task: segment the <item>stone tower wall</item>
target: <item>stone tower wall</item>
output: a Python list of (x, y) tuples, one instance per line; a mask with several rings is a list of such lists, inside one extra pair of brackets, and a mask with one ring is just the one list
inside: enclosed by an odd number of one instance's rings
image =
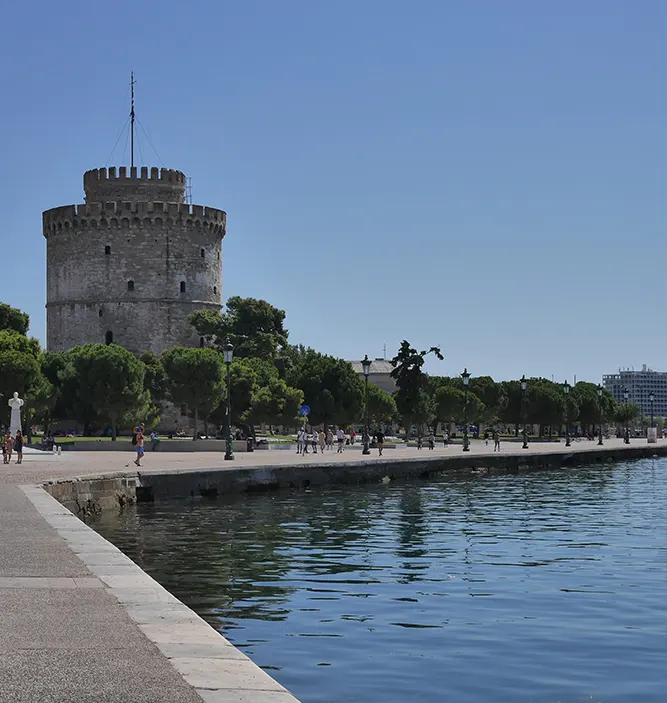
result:
[[(158, 353), (171, 346), (199, 346), (200, 340), (186, 318), (192, 311), (203, 309), (221, 310), (222, 302), (222, 240), (225, 234), (226, 214), (222, 210), (182, 203), (186, 179), (180, 172), (163, 170), (164, 178), (134, 178), (130, 188), (111, 168), (105, 179), (100, 177), (105, 168), (85, 174), (86, 204), (54, 208), (43, 213), (43, 231), (47, 241), (47, 348), (54, 351), (89, 342), (105, 343), (112, 334), (112, 341), (138, 353), (148, 349)], [(154, 199), (141, 201), (141, 196), (157, 194), (174, 198), (175, 202)], [(93, 200), (112, 195), (123, 199)]]

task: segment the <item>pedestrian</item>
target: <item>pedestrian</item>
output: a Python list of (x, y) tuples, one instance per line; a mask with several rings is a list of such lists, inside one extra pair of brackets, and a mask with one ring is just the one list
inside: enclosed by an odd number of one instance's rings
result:
[(417, 449), (420, 450), (422, 449), (423, 443), (421, 434), (419, 434), (417, 440)]
[(13, 447), (13, 439), (10, 432), (8, 431), (5, 437), (4, 444), (4, 455), (3, 459), (5, 464), (9, 464), (11, 460), (12, 451)]
[(500, 435), (497, 429), (495, 429), (493, 434), (494, 444), (494, 452), (496, 451), (500, 451)]
[(341, 427), (337, 431), (337, 440), (338, 446), (337, 453), (342, 453), (343, 451), (345, 440), (345, 436), (343, 431)]
[(152, 450), (155, 451), (160, 441), (155, 431), (156, 430), (153, 430), (150, 435), (150, 439), (152, 447)]
[(429, 450), (433, 450), (435, 446), (435, 438), (433, 432), (430, 432), (429, 436), (428, 437)]
[(320, 451), (323, 455), (325, 447), (326, 443), (326, 436), (324, 431), (323, 429), (319, 432), (318, 436), (318, 440), (320, 448)]
[(16, 436), (14, 444), (14, 448), (17, 454), (17, 464), (22, 464), (22, 459), (24, 440), (21, 430), (17, 430)]
[(350, 445), (354, 445), (354, 443), (356, 435), (354, 428), (351, 428), (349, 435), (350, 439)]
[(304, 433), (302, 428), (300, 428), (297, 433), (297, 454), (301, 454), (303, 450), (303, 442), (304, 436), (303, 438)]
[(304, 425), (302, 432), (302, 455), (304, 455), (309, 454), (308, 448), (309, 442), (309, 436)]
[(378, 430), (375, 436), (376, 438), (376, 442), (379, 453), (379, 456), (382, 456), (383, 452), (384, 436), (382, 429)]
[(132, 443), (136, 449), (137, 456), (134, 462), (137, 466), (141, 467), (141, 460), (144, 455), (144, 437), (143, 426), (139, 424), (136, 429), (132, 439)]
[(449, 440), (449, 435), (447, 430), (443, 428), (443, 443), (445, 450), (448, 446)]
[(312, 446), (313, 454), (317, 455), (317, 450), (319, 441), (319, 437), (317, 429), (313, 427), (312, 430), (313, 430), (312, 437)]

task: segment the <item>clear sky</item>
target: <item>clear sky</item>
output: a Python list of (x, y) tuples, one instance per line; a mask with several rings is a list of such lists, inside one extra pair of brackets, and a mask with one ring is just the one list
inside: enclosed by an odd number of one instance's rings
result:
[[(440, 345), (447, 360), (427, 365), (430, 372), (454, 376), (464, 369), (502, 379), (537, 375), (598, 380), (601, 374), (644, 363), (666, 371), (665, 279), (667, 206), (667, 4), (662, 0), (418, 0), (411, 2), (392, 0), (116, 0), (112, 3), (36, 0), (4, 4), (0, 38), (3, 91), (0, 131), (3, 266), (0, 299), (31, 313), (31, 332), (45, 342), (45, 243), (41, 231), (41, 210), (83, 201), (81, 176), (86, 169), (129, 162), (122, 138), (111, 161), (109, 155), (127, 116), (130, 70), (137, 74), (137, 115), (165, 165), (192, 176), (194, 202), (226, 209), (229, 229), (224, 244), (223, 294), (260, 297), (286, 310), (290, 339), (345, 358), (392, 356), (403, 337), (419, 347)], [(140, 163), (162, 166), (139, 129)]]

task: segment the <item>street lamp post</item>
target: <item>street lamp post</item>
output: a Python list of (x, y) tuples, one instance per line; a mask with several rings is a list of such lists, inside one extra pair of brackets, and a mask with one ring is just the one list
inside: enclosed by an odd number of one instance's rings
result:
[(521, 383), (522, 401), (522, 408), (523, 430), (523, 442), (522, 449), (528, 449), (527, 430), (526, 426), (527, 422), (526, 393), (527, 389), (527, 381), (524, 374), (519, 382)]
[(563, 385), (563, 389), (565, 396), (565, 422), (566, 442), (565, 446), (570, 447), (571, 445), (568, 422), (569, 418), (569, 414), (568, 412), (569, 408), (568, 401), (569, 401), (570, 385), (566, 379)]
[(598, 445), (601, 446), (603, 445), (603, 433), (602, 424), (603, 418), (602, 401), (603, 389), (601, 385), (597, 385), (597, 391), (599, 410), (599, 436)]
[(224, 347), (223, 352), (223, 356), (226, 367), (227, 388), (226, 411), (226, 448), (224, 458), (226, 460), (234, 460), (231, 430), (231, 377), (230, 368), (233, 358), (233, 347), (231, 343), (227, 342)]
[(651, 419), (651, 428), (655, 427), (654, 426), (654, 404), (655, 396), (653, 391), (650, 391), (649, 394), (650, 411)]
[(369, 432), (369, 415), (368, 392), (368, 380), (371, 366), (371, 362), (366, 354), (362, 362), (362, 367), (365, 380), (365, 424), (363, 440), (363, 447), (362, 454), (366, 455), (370, 454), (370, 449), (369, 445), (370, 441)]
[[(626, 413), (626, 424), (624, 434), (624, 444), (630, 444), (630, 438), (628, 422), (628, 418)], [(626, 386), (623, 391), (624, 402), (627, 408), (629, 400), (629, 392)]]
[(463, 451), (469, 451), (468, 422), (467, 416), (468, 394), (468, 387), (470, 375), (467, 371), (466, 367), (461, 375), (463, 381), (465, 393), (464, 408), (464, 418), (463, 441)]

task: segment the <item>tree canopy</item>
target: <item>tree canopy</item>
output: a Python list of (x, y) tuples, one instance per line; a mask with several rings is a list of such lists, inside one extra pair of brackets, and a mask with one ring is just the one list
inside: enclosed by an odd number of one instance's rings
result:
[(260, 299), (233, 296), (228, 299), (225, 312), (220, 313), (210, 310), (196, 311), (190, 315), (190, 321), (200, 335), (221, 350), (228, 341), (233, 345), (235, 358), (257, 357), (274, 360), (278, 351), (287, 344), (288, 331), (284, 328), (285, 312)]
[(10, 330), (22, 335), (27, 335), (29, 324), (29, 315), (21, 310), (12, 307), (5, 303), (0, 303), (0, 330)]
[(117, 345), (95, 344), (87, 344), (72, 349), (68, 354), (72, 374), (70, 378), (79, 403), (83, 406), (91, 409), (98, 420), (110, 423), (112, 430), (112, 439), (116, 440), (116, 428), (120, 420), (125, 424), (135, 424), (139, 421), (143, 422), (150, 398), (144, 387), (145, 365), (127, 350)]
[(219, 405), (225, 390), (222, 360), (219, 353), (210, 348), (184, 348), (176, 347), (165, 351), (160, 358), (166, 375), (168, 396), (176, 405), (185, 405), (194, 415), (194, 438), (198, 437), (198, 421), (200, 416), (207, 417)]

